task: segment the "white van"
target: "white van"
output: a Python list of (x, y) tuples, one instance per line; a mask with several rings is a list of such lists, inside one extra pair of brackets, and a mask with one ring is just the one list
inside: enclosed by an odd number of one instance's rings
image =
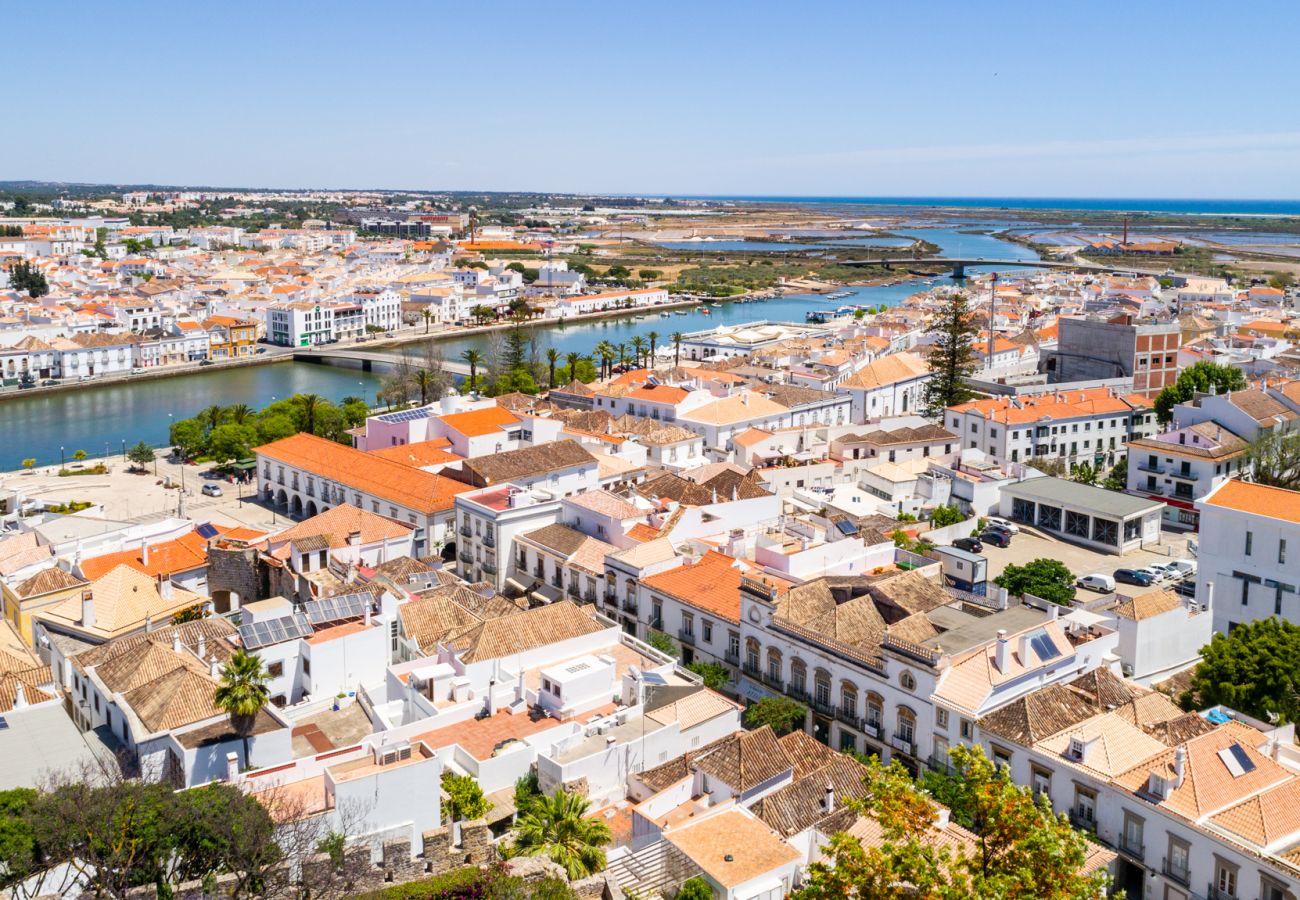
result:
[(1076, 586), (1082, 588), (1100, 593), (1111, 593), (1115, 591), (1115, 581), (1112, 576), (1098, 573), (1094, 573), (1082, 577), (1076, 582)]

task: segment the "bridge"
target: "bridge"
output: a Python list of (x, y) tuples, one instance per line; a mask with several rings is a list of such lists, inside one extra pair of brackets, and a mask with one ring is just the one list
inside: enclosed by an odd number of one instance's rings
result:
[[(414, 368), (420, 368), (420, 361), (397, 354), (389, 354), (384, 352), (321, 347), (310, 349), (294, 350), (293, 355), (294, 361), (328, 365), (337, 365), (359, 368), (364, 371), (394, 371), (404, 359)], [(469, 366), (460, 362), (440, 361), (440, 368), (452, 374), (467, 377), (470, 373)]]
[(979, 266), (1010, 270), (1026, 268), (1059, 269), (1106, 272), (1133, 271), (1128, 268), (1118, 268), (1095, 263), (1038, 259), (1021, 260), (1007, 259), (934, 257), (899, 257), (867, 260), (842, 260), (837, 263), (844, 266), (919, 267), (940, 266), (951, 269), (952, 278), (964, 278), (966, 267)]

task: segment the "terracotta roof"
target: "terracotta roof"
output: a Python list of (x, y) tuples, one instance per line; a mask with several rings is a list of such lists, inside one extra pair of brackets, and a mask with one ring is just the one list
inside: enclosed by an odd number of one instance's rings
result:
[(455, 495), (470, 489), (468, 485), (370, 454), (312, 435), (301, 433), (254, 449), (254, 454), (310, 472), (320, 477), (402, 505), (418, 512), (429, 513), (452, 509)]
[(1098, 714), (1102, 709), (1065, 685), (1055, 684), (1019, 698), (980, 719), (978, 724), (981, 730), (1027, 747)]
[(1132, 406), (1126, 399), (1113, 395), (1109, 389), (1104, 387), (1083, 390), (1051, 391), (1014, 398), (1004, 397), (971, 401), (949, 407), (951, 411), (959, 413), (976, 413), (987, 420), (1009, 425), (1027, 424), (1045, 419), (1051, 420), (1077, 418), (1131, 412)]
[(604, 630), (602, 626), (569, 600), (563, 600), (549, 605), (521, 612), (516, 615), (488, 620), (456, 641), (457, 646), (465, 648), (460, 658), (467, 663), (499, 658), (561, 641)]
[[(837, 753), (831, 761), (759, 800), (751, 809), (780, 835), (788, 838), (848, 809), (847, 802), (854, 799), (861, 799), (866, 793), (863, 777), (866, 771), (865, 767), (852, 758)], [(835, 808), (828, 811), (825, 806), (826, 786), (832, 785)]]
[(426, 441), (387, 447), (369, 451), (370, 455), (393, 461), (410, 467), (421, 468), (434, 465), (455, 463), (461, 461), (462, 457), (446, 449), (447, 443), (446, 438), (433, 441)]
[(1116, 606), (1112, 611), (1117, 617), (1138, 621), (1150, 618), (1184, 606), (1181, 598), (1172, 591), (1165, 589), (1159, 589), (1146, 592)]
[(566, 559), (578, 550), (586, 539), (586, 535), (566, 525), (559, 523), (553, 523), (536, 530), (520, 535), (544, 548), (552, 551)]
[(1300, 524), (1300, 492), (1233, 479), (1227, 481), (1200, 502), (1202, 506), (1234, 510)]
[(928, 363), (916, 353), (904, 352), (882, 357), (858, 370), (841, 384), (841, 388), (871, 389), (927, 375), (930, 371)]
[(583, 508), (614, 519), (624, 520), (642, 515), (642, 511), (635, 506), (618, 496), (604, 489), (581, 492), (566, 499), (566, 503)]
[(715, 551), (709, 551), (697, 563), (684, 565), (645, 578), (643, 583), (652, 589), (673, 597), (693, 608), (716, 615), (732, 623), (738, 623), (740, 616), (740, 571), (734, 567), (735, 559)]
[(153, 733), (175, 729), (224, 714), (215, 704), (214, 695), (218, 682), (207, 674), (181, 666), (124, 694), (124, 700), (149, 731)]
[(26, 599), (61, 590), (78, 587), (84, 585), (85, 581), (56, 566), (51, 566), (31, 576), (17, 585), (14, 589), (15, 594), (22, 599)]
[(796, 779), (802, 778), (825, 765), (838, 756), (836, 752), (803, 730), (795, 730), (779, 738), (778, 741), (782, 750), (794, 766), (794, 775)]
[[(345, 503), (303, 521), (269, 538), (268, 543), (278, 547), (284, 544), (291, 543), (303, 550), (345, 547), (350, 533), (359, 532), (361, 544), (366, 545), (380, 541), (404, 537), (414, 530), (413, 526), (384, 517)], [(306, 543), (322, 537), (324, 542)]]
[(726, 891), (785, 867), (801, 858), (800, 852), (788, 844), (750, 813), (740, 808), (731, 808), (664, 831), (664, 837)]
[(201, 601), (200, 596), (172, 585), (170, 599), (161, 596), (154, 579), (124, 564), (120, 564), (112, 570), (91, 582), (87, 590), (91, 592), (95, 623), (88, 627), (82, 623), (82, 599), (79, 593), (37, 613), (37, 617), (53, 624), (104, 637), (112, 637), (144, 626), (147, 617), (158, 623), (168, 620), (172, 615)]
[(502, 432), (508, 426), (518, 424), (522, 419), (501, 406), (492, 406), (476, 410), (440, 416), (441, 421), (457, 433), (467, 436), (480, 436)]
[(1276, 421), (1291, 421), (1297, 419), (1297, 414), (1277, 400), (1258, 388), (1231, 392), (1227, 397), (1229, 402), (1259, 423), (1266, 424)]
[[(144, 562), (143, 549), (135, 549), (84, 559), (79, 564), (84, 577), (94, 580), (122, 563), (149, 576), (178, 574), (207, 566), (207, 541), (194, 530), (174, 540), (150, 544), (148, 548), (148, 564)], [(225, 536), (234, 530), (229, 527), (209, 523), (219, 535)], [(244, 539), (255, 540), (263, 536), (263, 532), (244, 529), (249, 533)]]
[(476, 477), (477, 481), (485, 486), (538, 477), (554, 471), (585, 465), (594, 465), (595, 461), (591, 454), (575, 441), (563, 440), (466, 460), (461, 466)]
[(720, 780), (738, 793), (746, 792), (793, 768), (770, 726), (764, 726), (754, 731), (738, 731), (693, 754), (692, 767)]

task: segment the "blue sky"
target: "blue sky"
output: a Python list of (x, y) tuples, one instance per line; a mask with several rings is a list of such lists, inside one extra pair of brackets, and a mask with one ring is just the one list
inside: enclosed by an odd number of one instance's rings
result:
[(46, 0), (9, 15), (25, 39), (6, 41), (7, 136), (0, 140), (0, 179), (302, 187), (358, 187), (772, 195), (894, 195), (1300, 198), (1300, 68), (1293, 60), (1298, 8), (1282, 2), (902, 3), (611, 3), (379, 2), (63, 3)]

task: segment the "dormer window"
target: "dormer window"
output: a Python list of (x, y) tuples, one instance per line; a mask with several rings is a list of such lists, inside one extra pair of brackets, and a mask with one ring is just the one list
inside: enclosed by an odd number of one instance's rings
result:
[(1083, 742), (1079, 737), (1070, 738), (1067, 754), (1070, 758), (1079, 761), (1083, 761), (1085, 747)]

